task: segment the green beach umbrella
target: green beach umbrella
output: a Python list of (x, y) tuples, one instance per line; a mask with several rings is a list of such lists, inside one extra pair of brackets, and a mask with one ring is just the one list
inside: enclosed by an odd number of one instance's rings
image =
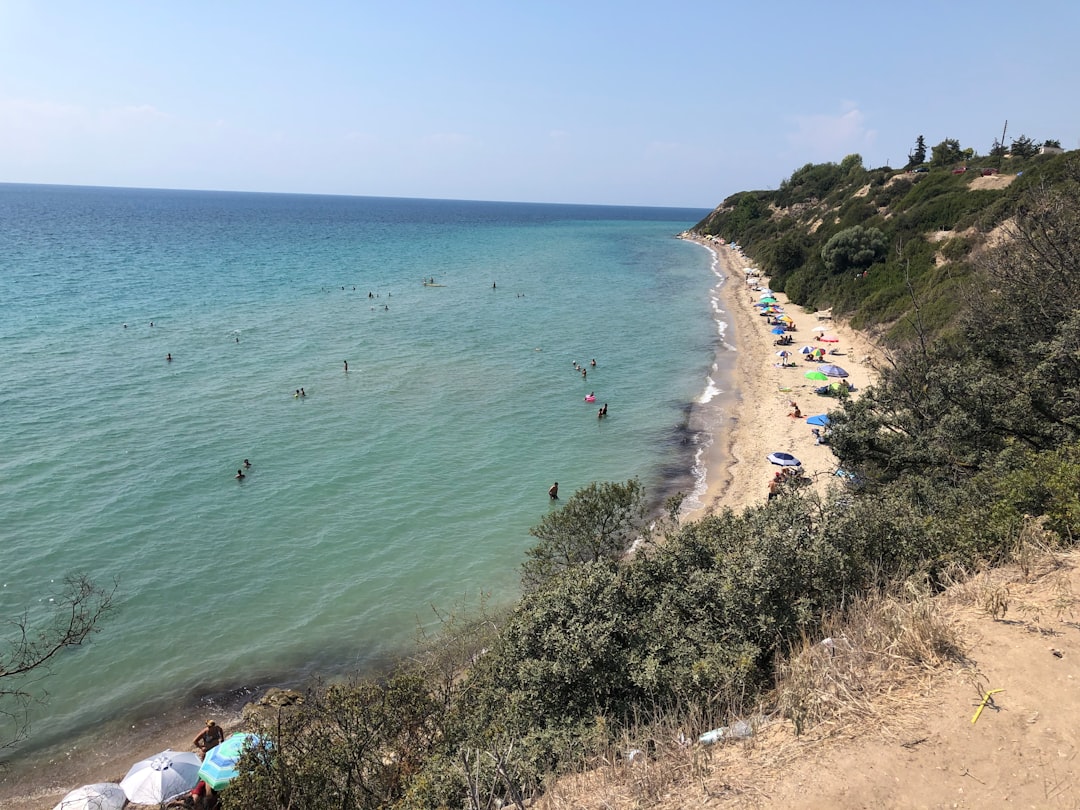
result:
[(805, 373), (805, 378), (818, 381), (826, 381), (829, 379), (827, 375), (821, 372), (816, 370), (812, 370)]

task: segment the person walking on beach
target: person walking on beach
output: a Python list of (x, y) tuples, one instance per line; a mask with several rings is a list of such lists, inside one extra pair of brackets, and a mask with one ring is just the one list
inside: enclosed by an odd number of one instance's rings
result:
[(551, 500), (558, 500), (558, 482), (554, 482), (552, 486), (549, 488), (548, 493)]
[(223, 742), (225, 738), (224, 730), (211, 719), (206, 721), (206, 725), (204, 729), (197, 734), (193, 741), (193, 745), (200, 751), (200, 758), (203, 758), (208, 751)]

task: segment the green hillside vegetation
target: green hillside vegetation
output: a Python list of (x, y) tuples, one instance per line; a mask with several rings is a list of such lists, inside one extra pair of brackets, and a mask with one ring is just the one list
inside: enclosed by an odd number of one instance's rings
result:
[[(645, 756), (740, 719), (787, 718), (799, 731), (819, 720), (819, 705), (776, 687), (789, 653), (819, 639), (864, 600), (888, 593), (934, 590), (966, 572), (1027, 555), (1030, 544), (1071, 545), (1080, 537), (1080, 280), (1080, 159), (1070, 155), (1026, 159), (1022, 177), (1002, 190), (971, 191), (971, 176), (944, 170), (906, 177), (884, 169), (866, 171), (858, 158), (800, 169), (776, 191), (734, 194), (699, 227), (739, 241), (795, 301), (850, 314), (866, 327), (883, 327), (893, 348), (880, 382), (832, 412), (832, 447), (849, 476), (823, 497), (798, 488), (740, 514), (728, 510), (681, 526), (674, 519), (677, 497), (658, 521), (649, 511), (637, 481), (596, 483), (576, 493), (532, 530), (537, 542), (522, 566), (524, 597), (503, 615), (489, 615), (481, 605), (444, 616), (440, 633), (422, 640), (415, 655), (382, 677), (312, 689), (300, 710), (282, 713), (258, 729), (270, 743), (247, 756), (243, 774), (222, 793), (226, 808), (523, 808), (558, 775), (622, 757), (631, 748)], [(886, 657), (919, 665), (961, 655), (945, 632), (920, 645), (905, 643), (909, 627), (897, 618)], [(988, 247), (985, 235), (1008, 220), (1008, 238)], [(931, 230), (953, 234), (942, 242), (930, 241)]]
[[(1032, 189), (1059, 179), (1075, 159), (1075, 155), (1036, 155), (1036, 150), (1020, 149), (1027, 157), (980, 157), (950, 139), (933, 148), (934, 159), (918, 165), (924, 172), (865, 169), (859, 155), (848, 155), (841, 163), (809, 164), (796, 171), (774, 191), (741, 192), (730, 197), (695, 228), (695, 232), (736, 240), (770, 277), (773, 288), (785, 292), (791, 301), (812, 309), (832, 307), (836, 314), (848, 317), (855, 327), (874, 330), (885, 343), (898, 344), (913, 337), (915, 325), (909, 316), (917, 303), (923, 330), (936, 334), (948, 332), (953, 324), (956, 296), (962, 296), (971, 273), (971, 256), (980, 249), (987, 235), (1009, 218)], [(1000, 189), (972, 189), (985, 170), (1016, 176), (1015, 181)], [(876, 235), (878, 250), (858, 252), (852, 244), (869, 234)]]

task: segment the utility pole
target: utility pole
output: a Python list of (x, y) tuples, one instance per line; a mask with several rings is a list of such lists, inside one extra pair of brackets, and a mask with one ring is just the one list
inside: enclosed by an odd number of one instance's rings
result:
[(1005, 153), (1005, 146), (1004, 141), (1008, 123), (1006, 118), (1004, 125), (1002, 134), (1000, 142), (1002, 151), (1002, 154), (998, 156), (998, 169), (1000, 170), (1004, 157)]

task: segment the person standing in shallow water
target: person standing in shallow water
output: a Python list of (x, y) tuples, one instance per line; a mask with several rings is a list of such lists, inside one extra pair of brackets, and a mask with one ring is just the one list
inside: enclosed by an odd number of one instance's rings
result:
[(549, 488), (548, 493), (551, 500), (558, 500), (558, 482), (554, 482), (552, 486)]
[(348, 364), (347, 360), (344, 360), (344, 370), (347, 374), (348, 370)]

